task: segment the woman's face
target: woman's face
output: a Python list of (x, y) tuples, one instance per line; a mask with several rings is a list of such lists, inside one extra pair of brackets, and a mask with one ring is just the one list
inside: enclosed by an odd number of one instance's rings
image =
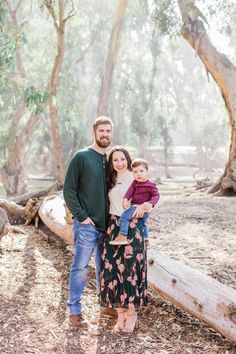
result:
[(112, 164), (115, 171), (119, 173), (127, 170), (128, 164), (127, 160), (123, 152), (121, 151), (115, 151), (112, 156)]

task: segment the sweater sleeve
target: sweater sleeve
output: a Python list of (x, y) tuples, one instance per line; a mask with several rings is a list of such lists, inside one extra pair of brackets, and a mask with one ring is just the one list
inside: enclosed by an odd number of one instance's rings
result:
[(83, 165), (83, 160), (82, 156), (79, 155), (81, 154), (76, 154), (72, 159), (69, 164), (66, 175), (64, 183), (63, 193), (65, 202), (68, 208), (71, 212), (73, 216), (77, 218), (80, 222), (81, 221), (85, 220), (88, 216), (88, 215), (85, 210), (81, 207), (81, 204), (78, 196), (79, 184), (79, 180), (82, 173)]
[(129, 200), (132, 198), (135, 190), (135, 179), (131, 184), (126, 193), (124, 197), (125, 198)]
[(160, 195), (157, 187), (155, 183), (152, 183), (151, 188), (151, 198), (149, 202), (153, 205), (153, 207), (156, 205), (160, 198)]

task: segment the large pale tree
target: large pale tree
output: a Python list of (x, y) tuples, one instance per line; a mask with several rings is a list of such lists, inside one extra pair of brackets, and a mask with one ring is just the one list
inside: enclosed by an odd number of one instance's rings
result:
[[(27, 186), (23, 160), (28, 143), (39, 121), (39, 115), (32, 113), (28, 116), (28, 120), (24, 126), (21, 125), (21, 122), (26, 113), (26, 104), (23, 96), (16, 100), (17, 102), (17, 107), (12, 115), (11, 120), (8, 138), (8, 147), (7, 145), (8, 158), (0, 169), (0, 173), (2, 182), (7, 195), (15, 195), (27, 192)], [(22, 50), (20, 40), (23, 30), (23, 26), (27, 23), (28, 19), (27, 17), (22, 20), (18, 14), (22, 2), (21, 0), (15, 3), (9, 0), (4, 0), (5, 7), (9, 15), (11, 28), (13, 29), (13, 40), (15, 43), (16, 50), (15, 55), (15, 65), (17, 73), (21, 80), (26, 80), (27, 74), (22, 57)]]
[(219, 192), (224, 194), (231, 193), (236, 193), (236, 67), (226, 56), (218, 51), (213, 45), (208, 35), (207, 36), (206, 25), (207, 21), (206, 17), (195, 4), (195, 1), (191, 0), (178, 0), (179, 7), (183, 23), (181, 30), (181, 33), (184, 38), (192, 47), (205, 66), (208, 73), (210, 73), (218, 86), (221, 92), (229, 118), (229, 124), (231, 132), (231, 140), (228, 159), (223, 173), (210, 192)]
[(97, 109), (97, 115), (99, 116), (108, 114), (108, 108), (109, 104), (110, 92), (112, 81), (113, 74), (117, 59), (120, 44), (121, 30), (125, 14), (126, 9), (128, 4), (128, 0), (119, 0), (118, 3), (114, 22), (111, 34), (105, 66), (102, 78)]
[(64, 178), (65, 170), (60, 130), (58, 114), (57, 96), (59, 85), (59, 77), (62, 67), (65, 49), (65, 29), (66, 23), (74, 14), (74, 10), (73, 5), (70, 11), (66, 14), (66, 6), (68, 2), (67, 0), (58, 0), (54, 3), (50, 0), (44, 0), (44, 4), (48, 11), (53, 21), (54, 27), (56, 31), (57, 46), (56, 51), (56, 55), (54, 61), (49, 84), (50, 99), (49, 100), (49, 113), (51, 125), (51, 132), (53, 147), (53, 151), (55, 158), (56, 177), (59, 182), (63, 182)]

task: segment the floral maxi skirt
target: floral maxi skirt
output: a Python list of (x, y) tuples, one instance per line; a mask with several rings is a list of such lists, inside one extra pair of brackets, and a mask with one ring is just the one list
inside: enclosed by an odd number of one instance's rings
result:
[(114, 239), (117, 235), (119, 231), (119, 217), (115, 216), (112, 216), (107, 232), (102, 241), (101, 248), (101, 305), (108, 307), (115, 307), (136, 308), (143, 305), (146, 305), (148, 301), (147, 292), (147, 263), (143, 232), (143, 224), (142, 219), (136, 220), (132, 220), (130, 223), (128, 237), (129, 245), (114, 246), (110, 245), (109, 241)]

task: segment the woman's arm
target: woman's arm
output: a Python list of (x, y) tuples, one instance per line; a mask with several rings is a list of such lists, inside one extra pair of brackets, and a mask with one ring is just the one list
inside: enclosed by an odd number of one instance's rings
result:
[(146, 202), (142, 204), (137, 206), (137, 207), (133, 215), (133, 218), (142, 218), (145, 212), (151, 212), (152, 208), (153, 207), (151, 203), (147, 202)]

